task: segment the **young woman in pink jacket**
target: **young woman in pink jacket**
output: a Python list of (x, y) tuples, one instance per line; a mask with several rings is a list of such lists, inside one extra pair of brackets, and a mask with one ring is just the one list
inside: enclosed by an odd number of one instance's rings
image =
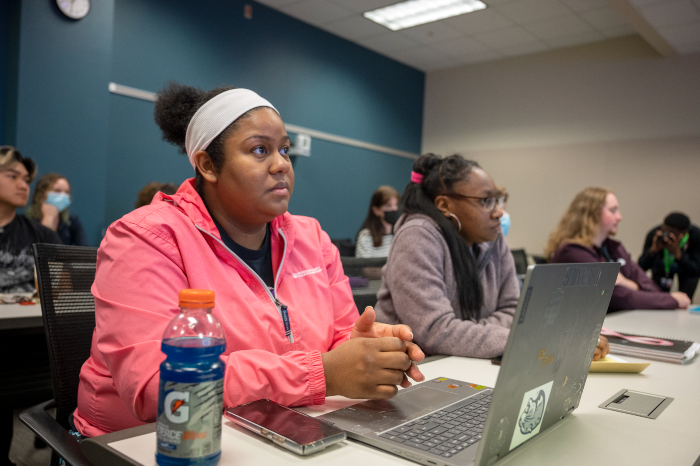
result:
[(131, 212), (110, 226), (98, 252), (96, 279), (92, 288), (96, 306), (96, 325), (90, 357), (82, 369), (74, 424), (83, 435), (94, 436), (155, 421), (160, 365), (165, 356), (159, 349), (166, 325), (178, 312), (178, 292), (185, 288), (212, 289), (216, 294), (215, 313), (226, 332), (224, 404), (230, 406), (265, 398), (287, 405), (323, 404), (326, 396), (343, 395), (352, 398), (390, 398), (396, 394), (398, 385), (409, 386), (408, 377), (420, 381), (424, 378), (413, 362), (423, 360), (423, 353), (413, 342), (409, 326), (377, 324), (371, 307), (359, 318), (338, 252), (315, 219), (288, 214), (287, 209), (294, 185), (294, 174), (288, 154), (289, 140), (280, 116), (271, 104), (250, 90), (222, 88), (207, 92), (170, 82), (159, 95), (154, 116), (166, 139), (187, 154), (196, 176), (184, 182), (175, 195), (156, 194), (151, 204)]

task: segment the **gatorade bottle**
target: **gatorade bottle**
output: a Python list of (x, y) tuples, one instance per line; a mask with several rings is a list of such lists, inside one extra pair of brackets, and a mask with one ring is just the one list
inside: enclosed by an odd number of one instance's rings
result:
[(160, 367), (160, 379), (158, 405), (156, 463), (161, 466), (214, 466), (218, 464), (221, 454), (221, 424), (223, 408), (223, 384), (224, 366), (219, 357), (226, 348), (225, 335), (218, 320), (211, 313), (214, 303), (214, 292), (209, 290), (186, 289), (179, 292), (180, 314), (170, 322), (163, 336), (162, 349), (167, 357)]

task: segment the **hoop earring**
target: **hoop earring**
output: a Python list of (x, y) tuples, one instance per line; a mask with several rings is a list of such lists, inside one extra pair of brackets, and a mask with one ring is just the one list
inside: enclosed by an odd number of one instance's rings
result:
[(455, 219), (458, 223), (458, 231), (461, 232), (461, 223), (457, 216), (454, 214), (452, 213), (448, 214)]

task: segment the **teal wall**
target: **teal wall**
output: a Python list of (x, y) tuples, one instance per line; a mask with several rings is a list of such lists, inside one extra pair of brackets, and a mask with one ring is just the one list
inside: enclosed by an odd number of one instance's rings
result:
[[(207, 89), (223, 85), (251, 88), (270, 100), (288, 123), (416, 153), (420, 150), (424, 74), (254, 2), (253, 20), (243, 19), (244, 0), (128, 0), (92, 2), (92, 12), (80, 22), (64, 19), (50, 1), (22, 0), (17, 125), (17, 145), (24, 154), (37, 159), (41, 172), (58, 171), (70, 178), (75, 201), (72, 209), (85, 222), (91, 242), (97, 244), (105, 226), (131, 210), (140, 187), (153, 180), (179, 182), (193, 175), (190, 164), (174, 147), (162, 141), (153, 119), (153, 103), (108, 93), (109, 81), (151, 91), (158, 91), (169, 79)], [(353, 237), (366, 213), (371, 193), (381, 184), (391, 184), (401, 191), (408, 181), (412, 160), (314, 139), (311, 157), (295, 159), (296, 183), (290, 212), (317, 217), (331, 237)]]
[(110, 78), (114, 0), (93, 1), (89, 15), (81, 21), (70, 20), (59, 12), (54, 1), (22, 0), (19, 57), (16, 146), (25, 155), (37, 161), (40, 175), (50, 172), (58, 172), (67, 177), (71, 184), (73, 199), (71, 211), (79, 215), (85, 226), (88, 237), (94, 245), (98, 245), (105, 222), (105, 203), (107, 171), (109, 117), (107, 84)]
[(14, 145), (15, 141), (17, 103), (17, 84), (19, 44), (19, 29), (21, 4), (19, 0), (0, 0), (0, 145)]

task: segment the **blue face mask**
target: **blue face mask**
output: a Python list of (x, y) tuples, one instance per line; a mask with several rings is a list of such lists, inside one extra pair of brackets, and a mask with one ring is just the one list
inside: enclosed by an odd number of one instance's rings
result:
[(509, 214), (505, 211), (500, 220), (502, 232), (504, 237), (507, 236), (511, 223), (511, 219)]
[(63, 211), (71, 204), (70, 196), (65, 193), (52, 192), (47, 193), (47, 198), (45, 202), (56, 207), (60, 213)]

